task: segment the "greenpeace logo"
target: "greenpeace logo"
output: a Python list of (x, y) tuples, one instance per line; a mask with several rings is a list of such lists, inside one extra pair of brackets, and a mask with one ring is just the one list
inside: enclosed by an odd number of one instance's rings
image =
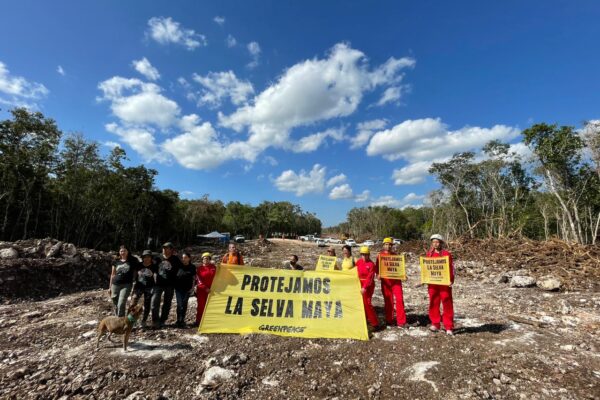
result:
[(259, 328), (260, 332), (261, 331), (280, 332), (289, 333), (303, 333), (306, 328), (305, 326), (301, 327), (294, 326), (276, 325), (260, 325)]

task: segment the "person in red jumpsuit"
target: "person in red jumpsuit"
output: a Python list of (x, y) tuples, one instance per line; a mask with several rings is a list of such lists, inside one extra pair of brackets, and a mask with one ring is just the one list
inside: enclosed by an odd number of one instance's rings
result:
[(212, 262), (212, 255), (208, 252), (202, 253), (202, 264), (197, 267), (196, 274), (196, 288), (197, 304), (196, 325), (200, 324), (207, 300), (213, 280), (216, 273), (216, 267)]
[[(431, 248), (427, 253), (427, 257), (442, 257), (449, 256), (450, 278), (450, 286), (431, 284), (428, 285), (429, 301), (429, 317), (431, 321), (430, 330), (435, 332), (440, 329), (440, 320), (442, 321), (447, 334), (453, 335), (454, 323), (454, 315), (452, 293), (452, 286), (454, 282), (454, 272), (453, 259), (451, 253), (444, 249), (444, 239), (440, 234), (435, 234), (430, 237), (431, 243)], [(443, 308), (443, 312), (440, 317), (440, 302)]]
[(361, 258), (356, 263), (356, 267), (361, 285), (361, 292), (367, 320), (372, 329), (378, 329), (379, 322), (371, 300), (375, 289), (375, 272), (376, 266), (370, 258), (370, 249), (366, 245), (360, 248)]
[[(384, 304), (386, 324), (390, 326), (394, 324), (394, 301), (395, 299), (396, 320), (397, 326), (401, 328), (406, 327), (406, 316), (403, 299), (402, 281), (398, 279), (381, 278), (381, 284), (382, 294), (384, 298)], [(392, 238), (384, 238), (383, 245), (383, 249), (377, 257), (376, 268), (376, 273), (379, 274), (379, 268), (380, 256), (385, 255), (396, 255), (391, 249), (393, 243)]]

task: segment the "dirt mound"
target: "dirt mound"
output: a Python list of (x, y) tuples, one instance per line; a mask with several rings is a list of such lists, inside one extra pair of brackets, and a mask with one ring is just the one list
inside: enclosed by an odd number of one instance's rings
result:
[(0, 301), (8, 302), (26, 299), (42, 299), (56, 296), (60, 294), (78, 292), (103, 287), (107, 287), (110, 275), (112, 254), (88, 249), (80, 249), (71, 244), (52, 239), (31, 239), (12, 243), (6, 242), (0, 242)]

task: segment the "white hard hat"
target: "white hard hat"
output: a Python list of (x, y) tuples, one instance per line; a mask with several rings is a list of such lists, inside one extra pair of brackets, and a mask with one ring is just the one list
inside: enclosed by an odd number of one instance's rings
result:
[(430, 240), (432, 240), (436, 239), (443, 242), (444, 240), (443, 236), (439, 234), (433, 234), (430, 238)]

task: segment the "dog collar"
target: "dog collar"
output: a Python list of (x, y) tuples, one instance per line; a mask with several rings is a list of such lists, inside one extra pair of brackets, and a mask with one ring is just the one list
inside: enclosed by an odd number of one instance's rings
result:
[(135, 317), (134, 319), (134, 316), (130, 314), (128, 314), (127, 318), (129, 322), (134, 323), (137, 321)]

